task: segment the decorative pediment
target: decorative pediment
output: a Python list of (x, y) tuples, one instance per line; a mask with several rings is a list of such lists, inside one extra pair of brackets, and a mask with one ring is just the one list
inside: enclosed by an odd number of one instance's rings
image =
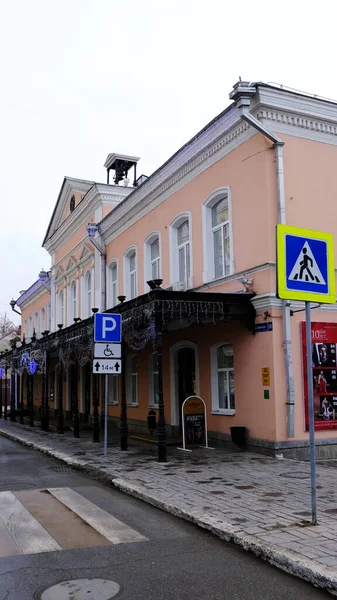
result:
[(61, 278), (64, 274), (64, 268), (62, 266), (58, 266), (55, 274), (55, 280), (57, 280)]
[(74, 256), (70, 256), (70, 257), (67, 264), (66, 270), (67, 272), (76, 266), (76, 262), (77, 262), (75, 257)]
[(86, 244), (84, 244), (79, 257), (79, 261), (81, 261), (93, 255), (93, 248)]
[(73, 219), (77, 213), (76, 208), (90, 188), (94, 185), (93, 181), (74, 179), (76, 178), (65, 177), (58, 196), (51, 220), (49, 224), (43, 244), (44, 245), (48, 239), (52, 237), (62, 224), (64, 222), (69, 219)]

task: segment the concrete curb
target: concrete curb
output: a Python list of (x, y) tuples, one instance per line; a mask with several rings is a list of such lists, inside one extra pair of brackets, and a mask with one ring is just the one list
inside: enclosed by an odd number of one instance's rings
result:
[(192, 509), (187, 510), (171, 503), (158, 499), (154, 493), (143, 487), (120, 477), (112, 479), (110, 475), (103, 472), (100, 468), (92, 466), (79, 459), (70, 457), (62, 452), (43, 446), (12, 433), (0, 431), (0, 435), (57, 459), (105, 483), (109, 483), (122, 492), (139, 499), (153, 506), (192, 523), (212, 533), (221, 539), (234, 544), (264, 560), (283, 571), (307, 581), (315, 586), (329, 591), (333, 596), (337, 596), (337, 575), (335, 571), (294, 551), (261, 541), (256, 536), (244, 533), (240, 528), (224, 522), (220, 523), (216, 520)]

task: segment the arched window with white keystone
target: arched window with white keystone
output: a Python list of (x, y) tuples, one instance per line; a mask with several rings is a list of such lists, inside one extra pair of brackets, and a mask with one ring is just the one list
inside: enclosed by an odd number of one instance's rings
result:
[(233, 257), (232, 229), (230, 191), (229, 188), (220, 188), (212, 193), (203, 204), (202, 211), (203, 241), (204, 266), (203, 281), (206, 282), (232, 274), (234, 272)]
[(192, 257), (191, 246), (192, 236), (191, 227), (192, 223), (190, 213), (182, 213), (174, 219), (170, 226), (170, 274), (171, 284), (176, 290), (183, 289), (188, 289), (192, 287)]
[(212, 395), (212, 412), (231, 415), (235, 413), (235, 397), (234, 374), (234, 356), (233, 345), (228, 343), (214, 345), (211, 348), (211, 373)]
[(77, 287), (76, 282), (74, 279), (71, 284), (70, 293), (70, 314), (71, 316), (70, 320), (70, 324), (72, 324), (75, 317), (76, 319), (77, 317)]
[(64, 316), (64, 294), (63, 289), (61, 289), (58, 294), (58, 298), (57, 315), (57, 324), (61, 324), (65, 325)]
[(112, 260), (109, 265), (107, 270), (108, 290), (108, 305), (112, 308), (116, 306), (118, 302), (117, 298), (118, 296), (118, 265), (117, 260)]
[(84, 312), (84, 317), (87, 318), (91, 316), (92, 300), (92, 278), (91, 271), (87, 270), (85, 274), (84, 281), (84, 300), (83, 304)]
[(131, 247), (126, 251), (124, 258), (124, 288), (125, 292), (126, 300), (131, 300), (137, 296), (137, 256), (135, 247)]
[(144, 246), (144, 285), (145, 285), (144, 289), (146, 292), (147, 288), (146, 282), (150, 280), (161, 279), (161, 251), (160, 236), (159, 232), (154, 232), (149, 235), (145, 241)]

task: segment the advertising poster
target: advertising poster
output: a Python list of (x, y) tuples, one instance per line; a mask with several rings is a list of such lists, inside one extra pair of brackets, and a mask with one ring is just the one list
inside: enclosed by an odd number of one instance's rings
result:
[(312, 346), (310, 350), (312, 353), (312, 362), (313, 366), (311, 374), (307, 374), (305, 322), (302, 323), (302, 350), (304, 381), (305, 423), (305, 429), (309, 431), (308, 408), (308, 375), (313, 378), (315, 430), (322, 430), (337, 429), (337, 370), (336, 361), (337, 339), (337, 324), (331, 323), (311, 322), (311, 330)]
[(184, 403), (184, 415), (186, 438), (186, 445), (190, 446), (193, 445), (201, 445), (204, 443), (205, 435), (205, 424), (204, 403), (197, 397), (191, 397)]

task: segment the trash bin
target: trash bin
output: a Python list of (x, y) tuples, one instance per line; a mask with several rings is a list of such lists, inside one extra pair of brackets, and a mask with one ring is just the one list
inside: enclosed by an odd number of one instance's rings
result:
[(236, 426), (234, 427), (230, 427), (232, 442), (241, 449), (244, 449), (246, 444), (246, 427)]

